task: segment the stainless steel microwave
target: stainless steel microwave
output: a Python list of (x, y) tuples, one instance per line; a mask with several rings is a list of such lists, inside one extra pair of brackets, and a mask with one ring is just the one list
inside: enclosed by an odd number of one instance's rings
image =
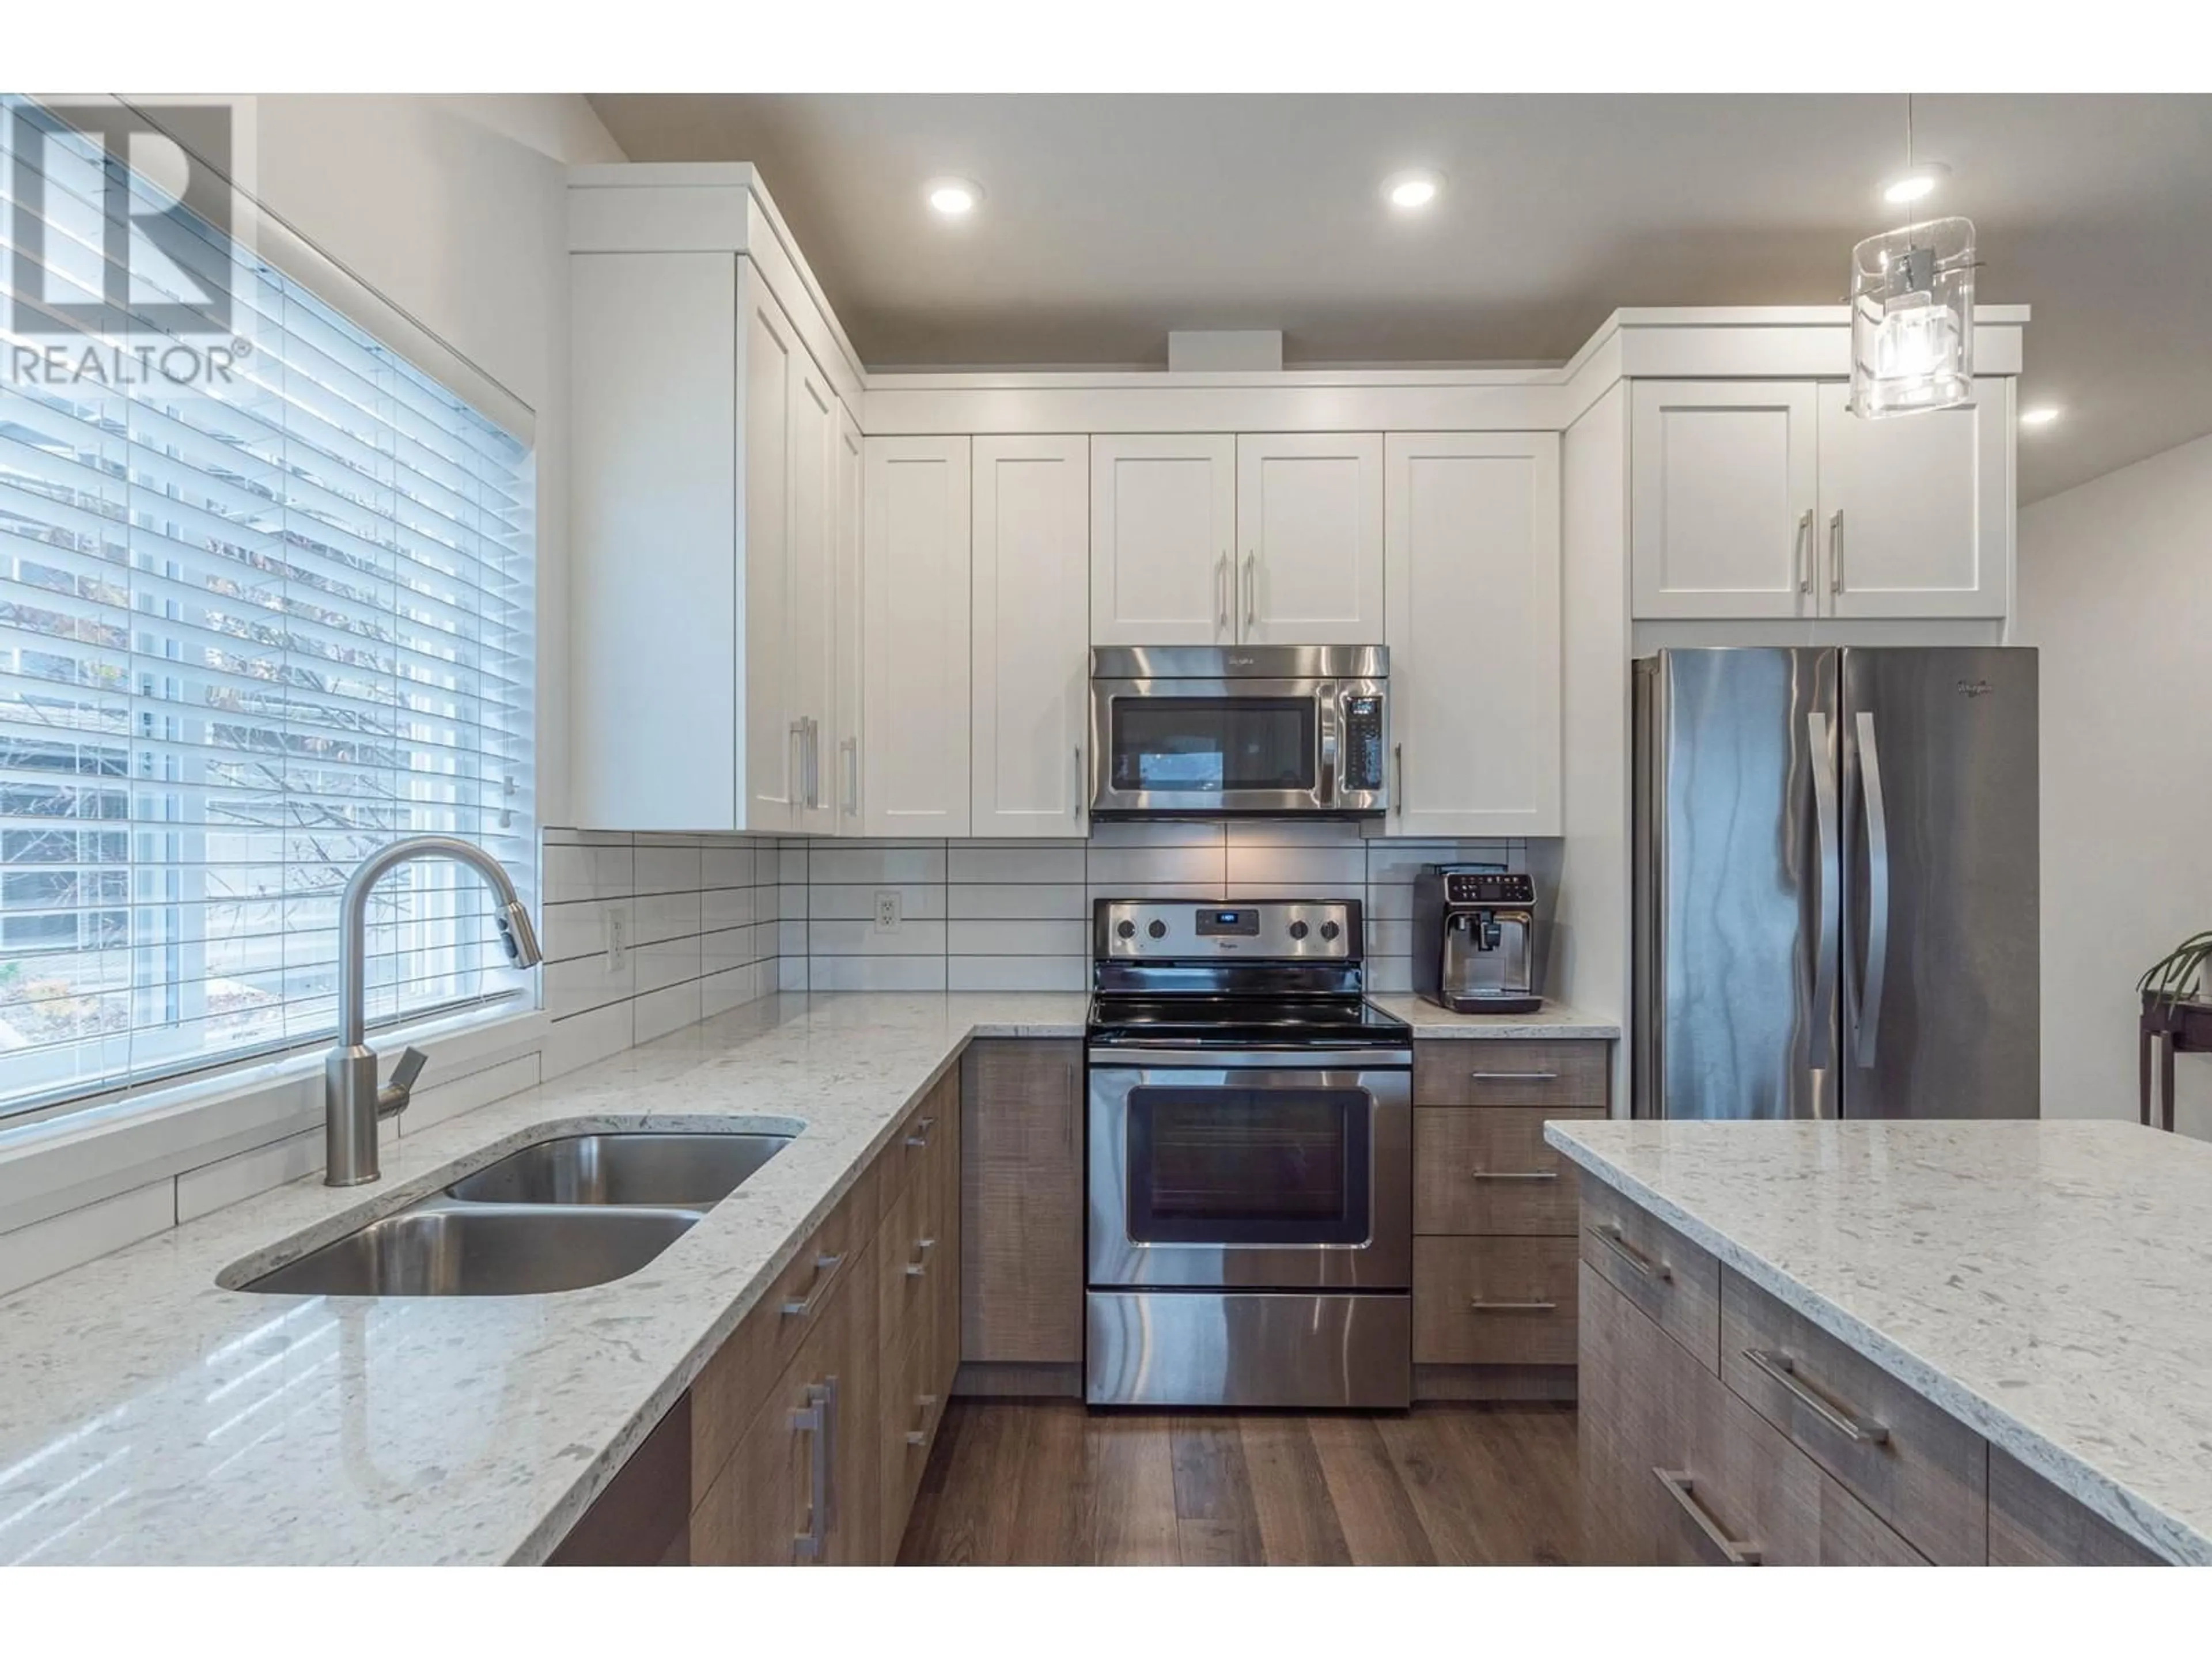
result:
[(1386, 647), (1250, 646), (1212, 647), (1096, 647), (1091, 654), (1091, 807), (1095, 819), (1244, 816), (1376, 817), (1388, 811), (1389, 701)]

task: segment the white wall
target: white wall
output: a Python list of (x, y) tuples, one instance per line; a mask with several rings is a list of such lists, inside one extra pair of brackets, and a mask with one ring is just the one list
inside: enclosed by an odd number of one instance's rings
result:
[(568, 795), (568, 558), (567, 490), (568, 343), (566, 173), (568, 163), (623, 159), (581, 96), (470, 97), (264, 95), (254, 100), (254, 192), (262, 204), (530, 405), (537, 416), (538, 581), (538, 822), (564, 823)]
[[(2136, 1109), (2136, 980), (2145, 967), (2189, 933), (2212, 927), (2212, 436), (2035, 503), (2019, 517), (2019, 640), (2041, 648), (2043, 1110), (2047, 1116), (2133, 1117)], [(2212, 1055), (2177, 1057), (2178, 1127), (2212, 1139)]]

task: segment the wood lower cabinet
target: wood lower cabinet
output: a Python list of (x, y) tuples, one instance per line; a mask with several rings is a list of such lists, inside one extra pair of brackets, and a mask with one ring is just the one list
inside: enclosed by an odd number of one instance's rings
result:
[[(1590, 1561), (1601, 1565), (2154, 1565), (2160, 1559), (2142, 1544), (1995, 1447), (1876, 1364), (1595, 1181), (1587, 1182), (1578, 1289), (1579, 1436), (1585, 1542)], [(1715, 1266), (1717, 1305), (1680, 1295), (1697, 1261)], [(1616, 1227), (1631, 1258), (1593, 1243)]]
[(1430, 1038), (1414, 1042), (1413, 1180), (1415, 1241), (1413, 1295), (1414, 1398), (1421, 1400), (1572, 1399), (1577, 1388), (1577, 1251), (1580, 1185), (1576, 1169), (1542, 1140), (1547, 1120), (1598, 1118), (1607, 1111), (1611, 1066), (1606, 1042)]
[(1021, 1376), (1030, 1392), (1062, 1376), (1078, 1388), (1084, 1351), (1084, 1087), (1081, 1044), (1066, 1041), (979, 1041), (963, 1060), (962, 1290), (956, 1348), (974, 1376)]
[(1599, 1274), (1586, 1265), (1581, 1269), (1581, 1322), (1583, 1375), (1581, 1422), (1586, 1534), (1594, 1560), (1610, 1565), (1925, 1565), (1925, 1560)]

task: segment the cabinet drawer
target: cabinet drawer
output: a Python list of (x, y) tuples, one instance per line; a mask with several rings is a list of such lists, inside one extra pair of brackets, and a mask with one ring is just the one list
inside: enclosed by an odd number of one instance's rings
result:
[(849, 1195), (800, 1249), (698, 1376), (692, 1388), (692, 1494), (696, 1502), (714, 1480), (779, 1376), (817, 1326), (831, 1293), (853, 1267), (873, 1231), (873, 1215), (862, 1213), (872, 1200)]
[(1420, 1234), (1495, 1234), (1572, 1237), (1577, 1230), (1578, 1184), (1575, 1166), (1543, 1141), (1542, 1127), (1547, 1119), (1598, 1117), (1601, 1108), (1438, 1108), (1414, 1114), (1414, 1230)]
[(1609, 1101), (1609, 1047), (1602, 1042), (1441, 1039), (1414, 1042), (1414, 1103), (1422, 1106), (1524, 1106), (1607, 1108)]
[(902, 1192), (927, 1170), (943, 1170), (949, 1160), (956, 1170), (959, 1103), (958, 1073), (957, 1068), (941, 1079), (908, 1113), (878, 1159), (884, 1167), (885, 1213)]
[(949, 1251), (944, 1233), (945, 1207), (933, 1186), (919, 1180), (908, 1185), (894, 1203), (878, 1235), (876, 1260), (878, 1335), (886, 1352), (894, 1351), (917, 1333), (933, 1329), (942, 1317), (939, 1285), (957, 1268), (957, 1251)]
[(1572, 1237), (1419, 1237), (1415, 1240), (1413, 1278), (1413, 1356), (1416, 1364), (1574, 1364), (1577, 1356), (1577, 1259)]
[(1714, 1257), (1598, 1180), (1582, 1184), (1581, 1257), (1711, 1372), (1718, 1370), (1719, 1267)]
[(1607, 1280), (1585, 1265), (1582, 1282), (1581, 1456), (1588, 1547), (1594, 1561), (1628, 1565), (1923, 1565), (1923, 1558), (1644, 1315)]
[(1859, 1499), (1931, 1559), (1947, 1565), (1979, 1565), (1987, 1559), (1986, 1444), (1982, 1438), (1871, 1362), (1732, 1271), (1723, 1271), (1720, 1367), (1727, 1384)]
[(910, 1510), (945, 1409), (947, 1390), (938, 1373), (941, 1370), (939, 1334), (933, 1328), (917, 1330), (900, 1350), (887, 1355), (880, 1409), (879, 1492), (883, 1508), (882, 1560), (895, 1564)]
[(1988, 1451), (1988, 1561), (1996, 1565), (2166, 1565), (2163, 1559), (1994, 1445)]

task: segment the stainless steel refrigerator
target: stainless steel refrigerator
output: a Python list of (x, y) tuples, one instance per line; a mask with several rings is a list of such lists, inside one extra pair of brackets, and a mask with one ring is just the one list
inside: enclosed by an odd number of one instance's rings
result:
[(2039, 1114), (2038, 674), (2033, 648), (1845, 647), (1668, 649), (1634, 665), (1635, 880), (1632, 1107), (1636, 1115), (1695, 1118), (2033, 1117)]

